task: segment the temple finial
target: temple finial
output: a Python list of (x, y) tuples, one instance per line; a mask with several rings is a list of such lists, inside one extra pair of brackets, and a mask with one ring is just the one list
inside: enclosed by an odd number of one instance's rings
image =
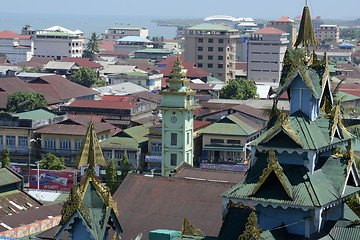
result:
[(296, 48), (300, 45), (300, 42), (304, 48), (307, 49), (310, 45), (310, 44), (315, 47), (317, 47), (318, 43), (315, 37), (311, 18), (309, 9), (307, 5), (307, 0), (306, 2), (306, 6), (304, 6), (302, 17), (299, 29), (298, 37), (294, 45), (295, 49)]

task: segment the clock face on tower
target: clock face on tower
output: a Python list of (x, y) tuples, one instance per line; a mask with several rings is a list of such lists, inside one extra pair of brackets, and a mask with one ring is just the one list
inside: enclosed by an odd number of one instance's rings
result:
[(173, 123), (176, 123), (177, 119), (174, 115), (171, 119), (172, 124)]

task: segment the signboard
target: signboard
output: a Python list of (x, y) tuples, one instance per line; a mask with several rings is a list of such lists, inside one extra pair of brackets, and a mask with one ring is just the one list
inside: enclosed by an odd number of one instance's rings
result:
[[(39, 189), (45, 190), (64, 191), (70, 191), (73, 185), (76, 181), (76, 172), (62, 171), (50, 170), (46, 170), (40, 169), (39, 172)], [(32, 189), (37, 189), (38, 185), (37, 176), (37, 170), (31, 169), (30, 172), (30, 181), (29, 188)]]
[(10, 168), (15, 172), (21, 174), (22, 172), (22, 166), (18, 165), (16, 165), (10, 164)]
[(48, 229), (56, 226), (60, 223), (61, 217), (62, 216), (58, 216), (56, 217), (55, 217), (40, 221), (26, 225), (13, 229), (2, 232), (0, 232), (0, 237), (15, 238), (21, 238), (27, 236), (44, 231)]
[(241, 164), (236, 165), (226, 164), (218, 164), (204, 163), (200, 163), (200, 168), (210, 169), (219, 170), (236, 171), (246, 171), (249, 169), (249, 165)]

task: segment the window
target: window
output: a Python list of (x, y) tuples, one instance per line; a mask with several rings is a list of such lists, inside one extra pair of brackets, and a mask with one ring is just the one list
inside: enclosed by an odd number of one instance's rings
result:
[(214, 144), (223, 144), (224, 143), (224, 139), (210, 139), (210, 142)]
[(202, 60), (203, 59), (203, 55), (198, 55), (198, 60)]
[(208, 60), (213, 60), (213, 56), (212, 55), (208, 55)]
[(208, 41), (208, 43), (213, 43), (213, 39), (211, 38), (209, 38)]
[(124, 155), (124, 151), (120, 150), (115, 150), (114, 153), (114, 158), (117, 159), (121, 160), (122, 159)]
[(213, 66), (213, 64), (208, 64), (208, 68), (212, 68)]
[(190, 160), (190, 154), (191, 153), (187, 152), (187, 161), (189, 164)]
[(202, 68), (203, 66), (203, 64), (201, 63), (199, 63), (197, 64), (199, 68)]
[(199, 38), (198, 41), (198, 43), (203, 43), (203, 38)]
[(71, 140), (67, 138), (60, 138), (60, 149), (66, 150), (70, 150), (71, 148)]
[(171, 133), (171, 145), (174, 145), (172, 146), (177, 145), (177, 133)]
[(213, 51), (213, 47), (208, 47), (208, 51)]
[(177, 154), (171, 154), (171, 166), (177, 166)]
[(75, 139), (75, 150), (79, 150), (81, 147), (83, 140), (84, 139)]
[(239, 145), (241, 143), (240, 140), (236, 140), (228, 139), (227, 142), (229, 144), (235, 145)]
[(218, 56), (218, 60), (223, 60), (223, 56)]
[(223, 47), (218, 47), (218, 51), (221, 52), (223, 52), (224, 48), (223, 50)]
[(15, 146), (15, 138), (16, 140), (15, 136), (6, 136), (6, 146), (12, 148), (10, 147), (14, 148)]
[(105, 160), (112, 159), (112, 151), (110, 150), (103, 150), (103, 155)]
[(218, 64), (218, 68), (223, 68), (223, 64)]
[(198, 47), (198, 51), (203, 51), (203, 47)]
[(19, 136), (18, 139), (18, 144), (19, 148), (27, 148), (28, 146), (28, 137), (23, 136)]
[(224, 43), (224, 39), (218, 39), (218, 43)]
[(190, 144), (190, 133), (188, 131), (187, 136), (187, 144)]
[(162, 144), (160, 143), (156, 143), (152, 142), (151, 145), (151, 155), (156, 156), (161, 156), (162, 152)]

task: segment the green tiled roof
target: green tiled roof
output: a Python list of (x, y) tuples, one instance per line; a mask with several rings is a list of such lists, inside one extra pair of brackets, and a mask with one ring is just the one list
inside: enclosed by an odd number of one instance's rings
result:
[(139, 148), (139, 144), (135, 139), (130, 137), (115, 136), (105, 140), (100, 143), (100, 147), (103, 149), (131, 149), (138, 150)]
[(329, 234), (330, 238), (335, 240), (352, 239), (360, 239), (360, 226), (358, 225), (354, 225), (352, 222), (348, 221), (337, 221), (335, 225), (331, 230)]
[(347, 160), (342, 158), (337, 159), (330, 157), (326, 162), (322, 168), (317, 170), (311, 175), (304, 166), (281, 164), (283, 171), (287, 178), (292, 189), (292, 199), (289, 199), (285, 194), (281, 194), (282, 186), (279, 184), (274, 184), (270, 187), (261, 189), (254, 195), (252, 194), (258, 182), (263, 169), (266, 167), (266, 160), (267, 154), (259, 154), (256, 162), (244, 181), (236, 185), (222, 194), (224, 197), (278, 204), (309, 207), (318, 207), (337, 200), (344, 197), (352, 194), (360, 190), (359, 187), (346, 186), (346, 190), (343, 196), (341, 195), (342, 189), (345, 183), (345, 175), (347, 171)]
[(353, 101), (359, 99), (360, 99), (360, 97), (356, 96), (346, 93), (339, 91), (338, 91), (336, 95), (336, 98), (334, 95), (334, 100), (341, 100), (341, 102)]
[(60, 32), (48, 32), (46, 33), (42, 33), (36, 35), (38, 36), (77, 36), (75, 35), (70, 33)]
[(253, 144), (255, 146), (259, 145), (263, 146), (276, 148), (278, 147), (297, 148), (301, 148), (307, 150), (313, 150), (322, 148), (334, 144), (350, 140), (350, 136), (345, 133), (343, 134), (343, 138), (342, 140), (338, 138), (334, 137), (332, 142), (330, 141), (331, 133), (331, 128), (333, 124), (333, 120), (328, 118), (318, 118), (314, 121), (310, 121), (301, 111), (299, 111), (287, 117), (290, 122), (291, 128), (295, 133), (301, 143), (301, 147), (288, 139), (290, 138), (279, 137), (276, 141), (271, 141), (264, 143), (263, 142), (269, 133), (271, 133), (276, 126), (274, 126), (260, 136)]
[(200, 129), (200, 133), (207, 134), (231, 135), (243, 136), (247, 136), (252, 134), (256, 132), (257, 130), (251, 127), (247, 124), (233, 115), (229, 115), (223, 119), (201, 130)]
[(21, 179), (15, 174), (8, 169), (6, 168), (1, 168), (0, 171), (0, 187), (3, 186), (16, 183), (21, 182)]
[(164, 49), (144, 49), (140, 50), (136, 50), (135, 53), (156, 53), (167, 54), (171, 54), (174, 52)]
[(13, 116), (18, 117), (21, 119), (30, 119), (34, 121), (42, 120), (46, 119), (50, 119), (56, 117), (57, 117), (57, 115), (43, 109), (38, 109), (34, 110), (20, 113), (13, 114)]
[(147, 73), (137, 72), (129, 72), (124, 74), (127, 74), (125, 75), (132, 76), (147, 76), (148, 74)]
[(146, 138), (145, 136), (149, 134), (149, 129), (147, 128), (151, 126), (154, 124), (148, 123), (143, 125), (130, 128), (124, 130), (123, 132), (132, 137), (139, 143), (140, 143), (144, 142), (148, 140), (147, 136)]
[(236, 30), (227, 26), (216, 24), (201, 24), (199, 25), (194, 26), (186, 29), (191, 30), (210, 30), (219, 31), (223, 31)]

